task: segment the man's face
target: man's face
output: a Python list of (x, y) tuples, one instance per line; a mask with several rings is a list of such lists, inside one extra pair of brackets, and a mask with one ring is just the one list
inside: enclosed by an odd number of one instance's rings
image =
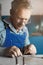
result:
[(11, 17), (13, 26), (17, 29), (20, 29), (24, 27), (22, 26), (25, 26), (28, 22), (29, 18), (30, 20), (31, 11), (28, 9), (20, 8), (14, 13), (13, 9), (12, 12)]

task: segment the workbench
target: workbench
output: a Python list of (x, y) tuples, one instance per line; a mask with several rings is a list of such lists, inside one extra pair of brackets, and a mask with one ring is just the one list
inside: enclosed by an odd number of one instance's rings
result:
[(0, 56), (0, 65), (18, 65), (15, 63), (18, 63), (20, 65), (43, 65), (43, 55), (24, 55), (19, 57), (15, 58), (17, 57), (11, 58)]

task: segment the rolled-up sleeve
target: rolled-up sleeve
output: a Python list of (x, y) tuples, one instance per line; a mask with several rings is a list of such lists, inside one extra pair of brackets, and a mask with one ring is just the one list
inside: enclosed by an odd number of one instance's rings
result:
[(3, 22), (0, 20), (0, 46), (2, 46), (5, 40), (6, 34), (6, 30), (5, 30)]

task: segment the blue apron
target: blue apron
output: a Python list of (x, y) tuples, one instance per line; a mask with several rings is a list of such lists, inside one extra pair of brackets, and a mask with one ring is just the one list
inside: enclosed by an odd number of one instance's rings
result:
[(6, 37), (5, 41), (3, 45), (3, 47), (7, 47), (16, 46), (19, 48), (23, 48), (25, 43), (26, 33), (25, 31), (24, 33), (20, 35), (20, 34), (13, 33), (9, 32), (11, 31), (8, 27), (6, 30)]

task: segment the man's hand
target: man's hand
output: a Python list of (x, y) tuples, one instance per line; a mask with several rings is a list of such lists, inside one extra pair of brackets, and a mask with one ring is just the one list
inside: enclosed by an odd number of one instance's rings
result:
[(22, 55), (22, 54), (19, 48), (15, 46), (11, 46), (13, 47), (6, 48), (5, 51), (4, 55), (8, 57), (20, 56)]
[(36, 52), (36, 47), (32, 44), (29, 45), (24, 48), (24, 54), (28, 54), (32, 55), (36, 54), (37, 50)]

